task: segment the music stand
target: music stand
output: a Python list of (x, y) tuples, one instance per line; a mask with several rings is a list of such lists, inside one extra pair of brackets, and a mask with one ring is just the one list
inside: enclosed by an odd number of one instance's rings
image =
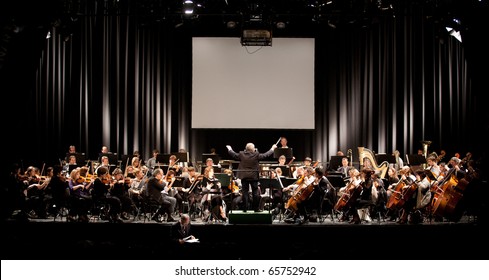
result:
[(168, 164), (169, 162), (170, 154), (157, 154), (156, 159), (156, 163), (161, 165)]
[(396, 162), (395, 156), (394, 155), (386, 154), (382, 153), (384, 154), (377, 154), (375, 155), (377, 163), (379, 163), (379, 164), (385, 161), (386, 161), (391, 164), (395, 164)]
[(223, 173), (215, 173), (214, 176), (221, 184), (221, 188), (228, 187), (230, 184), (231, 186), (232, 176), (231, 174)]
[(327, 175), (326, 177), (336, 190), (339, 190), (340, 188), (345, 186), (345, 182), (342, 176), (340, 175)]
[(189, 153), (187, 152), (174, 152), (176, 153), (171, 153), (176, 156), (177, 160), (180, 162), (189, 162)]
[(328, 167), (328, 170), (338, 171), (337, 170), (342, 164), (342, 158), (346, 157), (344, 156), (331, 156), (330, 159)]
[(424, 156), (424, 155), (413, 154), (411, 155), (407, 155), (407, 159), (408, 163), (410, 166), (421, 165), (426, 163), (426, 159)]
[(177, 176), (176, 175), (175, 180), (172, 185), (172, 188), (180, 188), (184, 187), (184, 183), (186, 178), (182, 176)]
[(206, 161), (209, 157), (210, 158), (213, 160), (213, 164), (217, 165), (219, 163), (220, 159), (219, 155), (217, 154), (211, 154), (203, 153), (202, 156), (202, 164), (205, 165), (206, 165)]
[(277, 159), (282, 155), (284, 155), (286, 158), (288, 160), (292, 158), (293, 158), (293, 149), (291, 148), (276, 148), (274, 151), (274, 158)]

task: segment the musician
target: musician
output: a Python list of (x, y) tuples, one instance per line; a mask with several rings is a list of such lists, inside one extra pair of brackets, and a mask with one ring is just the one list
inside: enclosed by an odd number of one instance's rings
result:
[[(21, 167), (15, 163), (11, 167), (9, 176), (7, 182), (4, 182), (4, 186), (6, 186), (5, 193), (1, 198), (3, 203), (2, 204), (2, 218), (7, 219), (13, 217), (21, 221), (28, 221), (28, 210), (26, 200), (26, 196), (25, 192), (27, 185), (25, 182), (26, 177), (21, 171)], [(15, 217), (12, 215), (16, 213)]]
[(221, 168), (221, 166), (218, 162), (217, 164), (214, 163), (212, 158), (207, 158), (206, 161), (206, 167), (210, 167), (208, 166), (212, 167)]
[(299, 185), (303, 183), (305, 176), (305, 169), (301, 166), (299, 166), (296, 170), (296, 177), (293, 177), (297, 179), (293, 184), (287, 186), (282, 189), (282, 192), (285, 196), (285, 200), (288, 200)]
[(143, 198), (142, 199), (142, 194), (143, 186), (144, 186), (146, 182), (145, 175), (142, 171), (141, 169), (137, 168), (133, 170), (133, 173), (135, 177), (136, 178), (132, 179), (130, 187), (128, 191), (129, 196), (133, 202), (136, 206), (141, 206)]
[(222, 197), (226, 205), (228, 205), (231, 207), (226, 207), (226, 216), (232, 208), (234, 211), (238, 206), (241, 201), (242, 201), (240, 185), (240, 180), (235, 177), (231, 169), (226, 169), (222, 172), (231, 176), (231, 185), (227, 186), (222, 185)]
[(461, 165), (462, 164), (462, 160), (456, 157), (452, 157), (448, 163), (451, 168), (449, 169), (454, 168), (454, 173), (456, 177), (456, 178), (460, 179), (464, 178), (467, 172)]
[[(97, 172), (100, 167), (104, 167), (105, 168), (110, 172), (110, 168), (109, 159), (108, 157), (104, 155), (104, 156), (101, 157), (101, 163), (94, 172), (98, 174), (98, 172)], [(110, 176), (110, 173), (109, 174)]]
[(159, 150), (157, 149), (153, 149), (152, 153), (152, 157), (148, 159), (147, 163), (146, 161), (146, 165), (148, 168), (149, 176), (151, 176), (152, 175), (154, 170), (157, 166), (157, 155), (159, 154)]
[(336, 202), (336, 190), (327, 178), (325, 173), (322, 168), (318, 167), (314, 170), (315, 181), (312, 183), (315, 184), (315, 190), (309, 199), (310, 203), (308, 203), (309, 209), (309, 213), (313, 210), (317, 210), (321, 215), (320, 211), (324, 212), (327, 211), (329, 212), (334, 206)]
[(175, 155), (170, 155), (169, 160), (168, 167), (169, 165), (169, 171), (172, 170), (173, 170), (175, 174), (173, 175), (177, 176), (180, 176), (182, 172), (182, 169), (180, 165), (178, 165), (177, 158)]
[(121, 219), (125, 220), (129, 220), (128, 213), (135, 213), (136, 207), (133, 201), (129, 196), (129, 190), (131, 186), (131, 182), (130, 178), (125, 179), (122, 171), (120, 168), (116, 168), (112, 173), (113, 179), (111, 184), (110, 193), (113, 196), (119, 198), (122, 208)]
[(287, 138), (286, 137), (282, 137), (281, 136), (280, 141), (281, 148), (288, 148), (287, 144), (288, 142)]
[(433, 175), (436, 179), (438, 177), (440, 173), (440, 169), (437, 163), (437, 160), (435, 156), (433, 155), (431, 155), (427, 157), (426, 160), (427, 165), (426, 170), (429, 170)]
[(342, 176), (343, 179), (347, 178), (349, 176), (349, 172), (353, 167), (349, 165), (349, 161), (348, 157), (343, 157), (342, 159), (342, 163), (340, 167), (338, 167), (337, 172), (340, 172)]
[[(376, 172), (374, 170), (364, 167), (360, 173), (361, 179), (362, 180), (361, 184), (362, 190), (359, 197), (352, 205), (352, 212), (353, 218), (349, 223), (360, 224), (362, 220), (370, 221), (369, 220), (370, 217), (363, 215), (367, 214), (365, 212), (367, 207), (374, 205), (374, 200), (377, 195), (377, 190), (374, 186), (374, 180), (373, 176)], [(362, 214), (363, 217), (359, 215)]]
[[(53, 168), (53, 176), (50, 180), (45, 190), (45, 194), (46, 200), (50, 202), (51, 209), (56, 211), (64, 207), (68, 208), (68, 203), (70, 195), (69, 188), (69, 184), (66, 179), (62, 174), (63, 167), (59, 165), (55, 165)], [(58, 213), (53, 213), (51, 214), (55, 215)], [(52, 207), (56, 205), (56, 208)]]
[[(400, 180), (398, 173), (395, 167), (391, 166), (388, 168), (387, 175), (387, 184), (386, 197), (386, 201), (390, 201), (389, 200), (392, 194)], [(399, 214), (397, 209), (392, 209), (388, 211), (389, 219), (389, 221), (394, 221), (398, 218)]]
[(135, 178), (134, 170), (136, 169), (140, 169), (142, 166), (142, 160), (138, 157), (134, 156), (131, 160), (131, 164), (126, 167), (126, 170), (124, 176), (126, 177)]
[(161, 222), (160, 215), (166, 213), (167, 215), (167, 222), (171, 222), (175, 221), (172, 216), (176, 203), (176, 199), (168, 195), (169, 188), (167, 182), (163, 180), (163, 169), (159, 168), (154, 169), (152, 177), (148, 180), (147, 185), (147, 189), (149, 200), (160, 205), (160, 206), (152, 218), (155, 222)]
[[(398, 221), (396, 221), (400, 224), (406, 224), (408, 220), (409, 215), (415, 206), (416, 205), (416, 201), (413, 196), (412, 196), (405, 201), (404, 205), (400, 211), (400, 217)], [(416, 176), (412, 174), (412, 170), (409, 166), (405, 166), (400, 170), (400, 174), (401, 176), (400, 181), (404, 181), (405, 185), (401, 191), (404, 192), (406, 188), (410, 188), (412, 184), (416, 182)]]
[(45, 196), (45, 190), (48, 184), (50, 179), (53, 175), (53, 167), (47, 167), (46, 175), (44, 179), (40, 176), (38, 168), (33, 166), (29, 166), (26, 172), (27, 184), (26, 192), (27, 204), (28, 209), (32, 209), (36, 213), (37, 217), (42, 219), (47, 218), (46, 210), (48, 201)]
[(259, 208), (260, 194), (258, 190), (259, 169), (259, 161), (271, 156), (277, 147), (275, 144), (265, 153), (259, 153), (256, 149), (254, 143), (247, 143), (245, 150), (238, 153), (235, 152), (230, 145), (226, 145), (229, 155), (236, 160), (240, 161), (238, 168), (240, 170), (237, 174), (237, 178), (241, 179), (243, 198), (243, 210), (247, 212), (249, 205), (248, 206), (249, 195), (249, 189), (251, 186), (252, 194), (252, 207), (256, 212), (260, 212)]
[(286, 164), (286, 159), (285, 155), (281, 155), (278, 159), (278, 165), (281, 166), (285, 166)]
[[(78, 221), (87, 223), (89, 221), (88, 217), (88, 213), (93, 203), (89, 190), (92, 183), (92, 181), (87, 182), (85, 178), (81, 176), (81, 172), (82, 168), (76, 168), (71, 171), (69, 180), (68, 180), (70, 191), (70, 198), (71, 206), (69, 210), (67, 220), (71, 222), (76, 221), (76, 217), (78, 216)], [(89, 168), (83, 167), (86, 171)]]
[(215, 178), (214, 174), (214, 170), (212, 166), (207, 166), (204, 171), (204, 174), (202, 182), (202, 188), (203, 194), (202, 203), (202, 207), (206, 213), (210, 211), (210, 215), (208, 218), (212, 220), (214, 219), (222, 221), (226, 221), (226, 217), (223, 205), (223, 202), (221, 190), (222, 187), (220, 182)]
[(97, 169), (97, 177), (92, 184), (92, 188), (91, 192), (93, 203), (100, 206), (106, 204), (109, 209), (109, 222), (120, 223), (124, 222), (120, 218), (121, 211), (122, 207), (120, 199), (116, 197), (111, 195), (109, 191), (111, 187), (110, 184), (112, 179), (110, 175), (109, 170), (106, 166), (99, 166)]
[(187, 200), (189, 204), (189, 212), (198, 212), (198, 206), (201, 205), (203, 195), (202, 192), (202, 183), (203, 177), (200, 173), (196, 172), (195, 167), (191, 166), (188, 169), (188, 178), (184, 182), (184, 190), (187, 194)]
[[(347, 183), (345, 186), (340, 188), (337, 195), (339, 199), (340, 198), (346, 193), (355, 188), (360, 187), (360, 185), (362, 181), (361, 179), (359, 170), (355, 168), (353, 168), (349, 170), (349, 174), (348, 178)], [(342, 216), (340, 217), (340, 221), (349, 221), (350, 212), (350, 208), (348, 207), (346, 208), (341, 210), (342, 212)]]

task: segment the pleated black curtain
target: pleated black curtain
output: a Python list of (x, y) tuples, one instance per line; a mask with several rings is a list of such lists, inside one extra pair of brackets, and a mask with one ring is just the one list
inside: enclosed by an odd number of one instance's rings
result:
[[(440, 30), (440, 25), (423, 15), (423, 9), (391, 17), (372, 18), (367, 26), (347, 25), (333, 29), (319, 28), (316, 36), (315, 65), (315, 129), (283, 131), (269, 130), (196, 130), (191, 128), (192, 72), (192, 29), (162, 20), (150, 22), (135, 14), (105, 15), (95, 13), (80, 17), (70, 25), (70, 33), (56, 25), (47, 29), (51, 36), (41, 43), (33, 71), (24, 73), (14, 66), (10, 75), (23, 75), (22, 85), (16, 85), (20, 79), (5, 79), (8, 86), (17, 88), (12, 107), (18, 114), (10, 127), (13, 135), (8, 139), (13, 161), (32, 161), (39, 165), (43, 163), (54, 164), (66, 153), (69, 145), (74, 145), (90, 159), (96, 159), (103, 144), (122, 156), (137, 150), (147, 159), (155, 148), (164, 153), (174, 152), (181, 148), (188, 150), (193, 161), (200, 160), (200, 154), (214, 148), (226, 158), (225, 144), (230, 144), (237, 149), (244, 148), (245, 142), (255, 142), (260, 150), (266, 150), (281, 136), (287, 136), (298, 160), (307, 156), (326, 161), (339, 150), (345, 151), (352, 149), (356, 158), (357, 147), (364, 147), (379, 153), (390, 153), (397, 149), (404, 155), (414, 153), (420, 148), (422, 139), (432, 141), (430, 150), (438, 152), (443, 148), (449, 153), (470, 151), (481, 156), (484, 148), (475, 127), (485, 115), (481, 110), (480, 99), (474, 98), (483, 88), (473, 86), (471, 71), (466, 58), (464, 44)], [(279, 112), (271, 111), (292, 118), (302, 110), (300, 106)], [(237, 103), (236, 114), (245, 114)]]

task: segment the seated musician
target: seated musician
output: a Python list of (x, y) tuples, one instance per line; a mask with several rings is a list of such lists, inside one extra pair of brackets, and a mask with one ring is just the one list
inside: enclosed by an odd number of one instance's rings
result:
[(209, 219), (226, 220), (225, 212), (223, 206), (223, 202), (221, 194), (221, 183), (215, 178), (214, 173), (214, 168), (211, 166), (207, 166), (204, 171), (204, 175), (202, 183), (202, 189), (203, 193), (202, 204), (204, 210), (209, 210), (205, 212), (210, 212), (211, 215), (208, 217)]
[(228, 174), (232, 177), (231, 180), (231, 184), (228, 186), (222, 186), (222, 197), (226, 205), (230, 205), (230, 207), (226, 207), (226, 215), (231, 209), (234, 210), (238, 209), (238, 204), (242, 201), (241, 197), (240, 180), (235, 177), (231, 169), (226, 169), (222, 172)]
[(97, 177), (92, 184), (91, 192), (92, 198), (94, 205), (107, 204), (109, 211), (109, 221), (112, 222), (120, 223), (124, 222), (120, 218), (121, 210), (122, 208), (120, 199), (110, 194), (110, 190), (111, 186), (110, 184), (112, 179), (110, 175), (108, 167), (104, 166), (99, 166), (96, 171)]
[[(69, 180), (70, 196), (71, 207), (70, 207), (67, 219), (69, 222), (75, 221), (77, 216), (80, 222), (88, 222), (88, 212), (93, 204), (92, 199), (90, 194), (89, 189), (92, 183), (91, 179), (88, 183), (84, 175), (82, 177), (81, 172), (82, 168), (76, 168), (71, 171)], [(89, 167), (83, 167), (84, 173), (85, 174)]]
[(360, 224), (362, 220), (369, 221), (369, 217), (361, 217), (360, 215), (361, 213), (365, 214), (363, 210), (370, 206), (374, 205), (374, 199), (377, 195), (377, 190), (374, 186), (374, 181), (373, 176), (376, 172), (374, 170), (364, 167), (360, 173), (361, 178), (362, 182), (361, 184), (362, 190), (359, 196), (353, 203), (351, 208), (352, 210), (353, 219), (349, 223)]
[(193, 166), (189, 166), (187, 169), (188, 175), (184, 182), (184, 187), (182, 190), (184, 193), (183, 197), (186, 198), (189, 204), (189, 212), (194, 213), (198, 212), (201, 202), (202, 198), (202, 187), (201, 183), (204, 176), (197, 172)]
[(130, 197), (128, 192), (131, 186), (131, 178), (125, 178), (121, 169), (117, 168), (112, 172), (113, 180), (111, 184), (110, 194), (115, 197), (119, 198), (122, 208), (122, 212), (120, 217), (124, 220), (129, 220), (128, 213), (135, 213), (136, 207), (135, 203), (133, 201)]
[[(409, 215), (415, 206), (416, 202), (414, 198), (412, 197), (408, 197), (410, 198), (406, 198), (404, 205), (400, 211), (400, 219), (399, 217), (398, 223), (403, 224), (407, 223)], [(416, 176), (411, 173), (411, 169), (409, 166), (405, 166), (400, 170), (400, 174), (401, 176), (400, 181), (404, 181), (405, 185), (401, 191), (405, 191), (406, 189), (410, 188), (412, 184), (416, 182)]]
[(340, 219), (342, 221), (348, 222), (350, 218), (349, 218), (352, 213), (350, 203), (348, 203), (340, 209), (338, 209), (339, 205), (338, 203), (341, 203), (349, 200), (353, 193), (357, 188), (361, 188), (362, 181), (359, 170), (355, 168), (349, 170), (349, 178), (346, 185), (340, 188), (338, 192), (338, 201), (335, 209), (342, 212)]

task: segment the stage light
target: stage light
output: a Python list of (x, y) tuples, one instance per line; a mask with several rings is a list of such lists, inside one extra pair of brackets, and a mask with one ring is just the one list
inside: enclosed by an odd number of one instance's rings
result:
[(188, 15), (193, 14), (194, 10), (194, 4), (193, 0), (184, 0), (183, 5), (184, 14)]

